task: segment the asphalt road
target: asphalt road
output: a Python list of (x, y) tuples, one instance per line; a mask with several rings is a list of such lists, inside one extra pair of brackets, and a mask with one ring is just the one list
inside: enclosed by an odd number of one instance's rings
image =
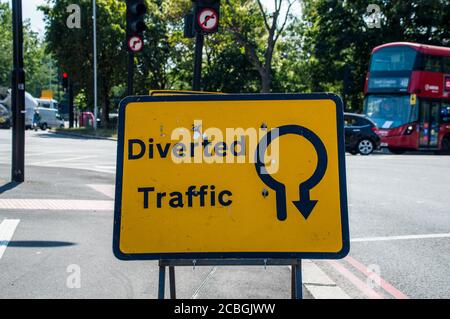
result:
[[(116, 260), (112, 253), (112, 205), (115, 176), (116, 143), (112, 141), (75, 138), (48, 133), (26, 131), (26, 170), (27, 182), (17, 185), (9, 183), (11, 151), (11, 130), (0, 130), (0, 237), (0, 287), (0, 298), (156, 298), (158, 270), (156, 262), (140, 261), (126, 262)], [(304, 261), (304, 291), (307, 298), (347, 297), (356, 298), (450, 298), (450, 175), (450, 157), (431, 155), (400, 155), (380, 154), (367, 157), (346, 155), (350, 220), (351, 250), (348, 258), (338, 261)], [(194, 267), (179, 267), (176, 272), (178, 298), (290, 298), (290, 267)]]

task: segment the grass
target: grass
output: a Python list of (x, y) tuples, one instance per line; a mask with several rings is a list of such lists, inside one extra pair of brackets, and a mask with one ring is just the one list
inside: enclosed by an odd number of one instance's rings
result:
[(95, 130), (92, 128), (80, 127), (82, 128), (58, 128), (54, 129), (55, 132), (68, 133), (72, 133), (78, 135), (89, 136), (94, 137), (98, 137), (117, 138), (117, 129), (101, 128), (97, 128), (99, 129)]

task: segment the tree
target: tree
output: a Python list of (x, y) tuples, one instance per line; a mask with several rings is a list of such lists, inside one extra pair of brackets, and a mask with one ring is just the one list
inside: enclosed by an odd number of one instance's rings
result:
[[(44, 13), (46, 24), (46, 38), (48, 51), (54, 54), (61, 70), (68, 72), (74, 87), (74, 94), (77, 95), (80, 90), (85, 89), (88, 105), (93, 106), (93, 62), (92, 5), (91, 0), (81, 0), (77, 3), (81, 9), (81, 28), (75, 28), (71, 29), (66, 26), (66, 20), (69, 14), (65, 11), (72, 2), (71, 0), (48, 0), (47, 5), (39, 8)], [(125, 29), (125, 15), (126, 7), (124, 1), (108, 0), (97, 0), (97, 26), (98, 70), (98, 85), (101, 109), (102, 122), (107, 124), (110, 107), (111, 90), (114, 86), (119, 85), (124, 81), (126, 70), (126, 53), (124, 49)]]
[[(52, 80), (56, 72), (52, 67), (54, 61), (51, 55), (45, 52), (45, 44), (40, 41), (37, 33), (32, 31), (30, 25), (29, 21), (24, 21), (23, 33), (24, 37), (24, 67), (26, 74), (26, 90), (35, 96), (39, 96), (43, 88), (52, 89)], [(9, 88), (11, 84), (11, 76), (13, 55), (12, 44), (12, 11), (7, 3), (0, 3), (0, 86)]]
[[(273, 78), (272, 68), (274, 53), (276, 45), (286, 26), (291, 18), (291, 9), (296, 0), (274, 0), (274, 11), (269, 13), (264, 7), (261, 0), (254, 1), (250, 0), (225, 0), (226, 5), (224, 12), (224, 29), (232, 34), (237, 42), (242, 46), (249, 61), (258, 72), (261, 79), (261, 92), (266, 93), (270, 92)], [(283, 15), (282, 9), (286, 9)]]
[(258, 93), (260, 86), (260, 80), (259, 75), (255, 68), (250, 64), (244, 52), (243, 48), (233, 45), (234, 41), (234, 37), (228, 33), (218, 33), (213, 36), (208, 37), (208, 40), (205, 46), (203, 77), (203, 89), (206, 91), (218, 91), (228, 93)]
[(8, 3), (0, 3), (0, 85), (9, 88), (11, 83), (10, 76), (12, 68), (12, 13)]

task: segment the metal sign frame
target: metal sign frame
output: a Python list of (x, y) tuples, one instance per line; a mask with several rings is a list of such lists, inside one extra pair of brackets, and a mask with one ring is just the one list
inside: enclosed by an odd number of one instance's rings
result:
[[(341, 259), (348, 254), (350, 247), (348, 223), (348, 211), (346, 181), (343, 109), (342, 101), (337, 95), (329, 93), (314, 93), (310, 94), (240, 94), (218, 95), (186, 95), (164, 96), (133, 96), (127, 97), (120, 102), (118, 132), (118, 142), (116, 176), (113, 242), (113, 253), (119, 260), (157, 260), (182, 259), (186, 260), (211, 259), (325, 259)], [(127, 254), (120, 251), (121, 208), (122, 204), (122, 187), (124, 152), (125, 112), (127, 104), (137, 102), (172, 102), (205, 101), (247, 101), (269, 100), (332, 100), (336, 106), (338, 161), (340, 197), (342, 248), (339, 252), (305, 252), (301, 253), (283, 252), (241, 252), (189, 253), (139, 253)]]
[(166, 275), (166, 267), (168, 267), (169, 273), (169, 285), (170, 299), (176, 299), (175, 266), (193, 266), (194, 268), (197, 266), (261, 266), (265, 267), (270, 266), (291, 266), (291, 299), (303, 299), (302, 267), (302, 263), (301, 259), (294, 259), (290, 260), (282, 259), (213, 259), (187, 260), (178, 260), (180, 259), (170, 260), (163, 259), (159, 261), (158, 299), (165, 299)]

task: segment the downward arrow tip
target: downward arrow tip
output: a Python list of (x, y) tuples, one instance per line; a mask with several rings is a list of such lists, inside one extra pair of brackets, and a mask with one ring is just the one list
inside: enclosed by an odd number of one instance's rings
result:
[(293, 201), (293, 203), (305, 219), (305, 221), (309, 217), (311, 213), (318, 201), (317, 200), (313, 200), (303, 201), (299, 200), (301, 201)]

